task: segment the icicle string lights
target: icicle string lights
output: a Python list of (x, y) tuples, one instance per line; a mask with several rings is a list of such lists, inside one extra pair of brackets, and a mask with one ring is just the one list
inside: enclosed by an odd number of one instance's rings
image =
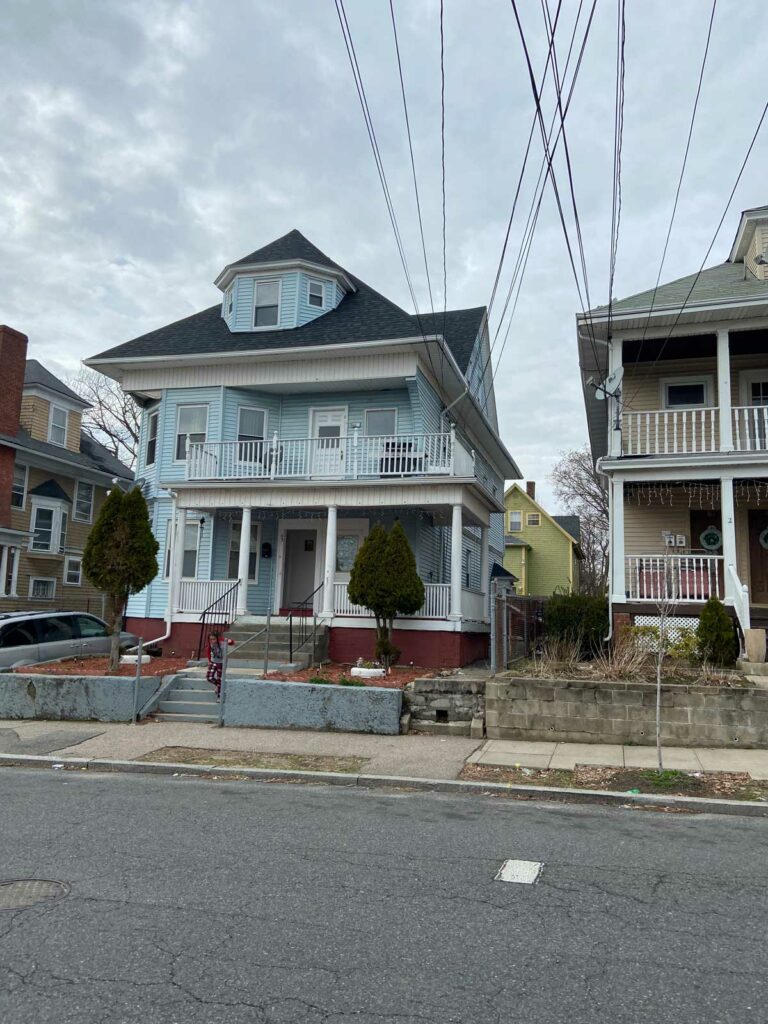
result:
[[(721, 504), (721, 488), (719, 483), (709, 482), (682, 482), (678, 483), (655, 482), (627, 484), (625, 488), (625, 502), (643, 506), (659, 505), (671, 507), (683, 501), (690, 508), (705, 508), (718, 509)], [(734, 497), (737, 505), (755, 505), (759, 508), (764, 504), (768, 504), (768, 481), (748, 480), (734, 481)]]

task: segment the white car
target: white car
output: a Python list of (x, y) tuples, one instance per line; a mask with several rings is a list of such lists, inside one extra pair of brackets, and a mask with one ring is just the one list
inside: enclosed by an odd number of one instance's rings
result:
[[(109, 653), (111, 644), (109, 628), (104, 621), (89, 613), (65, 611), (21, 612), (0, 613), (0, 671), (45, 662), (86, 655), (103, 655)], [(139, 637), (127, 632), (120, 632), (120, 651), (137, 646)]]

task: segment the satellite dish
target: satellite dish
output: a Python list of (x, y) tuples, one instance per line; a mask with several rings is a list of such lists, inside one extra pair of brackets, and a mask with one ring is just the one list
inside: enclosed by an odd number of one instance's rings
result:
[(599, 400), (604, 400), (608, 397), (616, 398), (622, 381), (624, 370), (622, 365), (608, 375), (602, 383), (595, 386), (595, 397)]

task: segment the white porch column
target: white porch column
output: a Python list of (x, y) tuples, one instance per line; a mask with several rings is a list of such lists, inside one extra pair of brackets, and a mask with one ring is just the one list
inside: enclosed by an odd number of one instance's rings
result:
[(170, 571), (170, 584), (172, 600), (171, 605), (173, 612), (178, 612), (180, 608), (180, 598), (181, 580), (183, 569), (183, 559), (185, 538), (186, 516), (186, 510), (178, 510), (174, 519), (174, 537)]
[[(608, 453), (610, 457), (621, 457), (622, 441), (622, 434), (621, 429), (615, 429), (616, 422), (621, 423), (621, 401), (611, 398), (606, 400), (608, 405), (609, 424), (608, 443)], [(608, 350), (608, 367), (610, 375), (623, 366), (623, 342), (621, 338), (611, 338)], [(620, 387), (623, 394), (623, 383)]]
[(18, 579), (21, 549), (18, 546), (13, 549), (12, 558), (11, 579), (10, 596), (18, 596)]
[(622, 478), (611, 480), (612, 498), (612, 518), (610, 562), (612, 602), (624, 603), (626, 599), (624, 536), (624, 482)]
[(6, 586), (8, 563), (8, 555), (9, 551), (8, 546), (3, 546), (2, 551), (0, 554), (0, 597), (6, 596)]
[(462, 504), (453, 504), (452, 509), (451, 542), (451, 577), (450, 608), (449, 619), (461, 619), (462, 587), (461, 573), (462, 569)]
[(324, 581), (322, 609), (323, 617), (332, 618), (334, 611), (334, 589), (337, 541), (337, 506), (328, 506), (325, 548), (325, 558)]
[(490, 586), (490, 565), (489, 538), (490, 532), (488, 527), (481, 527), (480, 536), (480, 588), (484, 596), (484, 615), (488, 617), (490, 606), (489, 600)]
[(719, 433), (719, 441), (720, 451), (733, 451), (731, 389), (730, 355), (729, 348), (729, 330), (717, 330), (717, 378)]
[(238, 577), (239, 581), (237, 605), (237, 615), (246, 615), (248, 611), (247, 599), (252, 519), (252, 510), (249, 506), (243, 508), (238, 557)]
[(720, 482), (721, 490), (721, 510), (724, 574), (724, 596), (727, 603), (734, 603), (735, 593), (735, 583), (729, 571), (729, 566), (733, 566), (736, 571), (737, 561), (735, 530), (735, 513), (733, 487), (733, 480), (729, 477), (722, 477)]

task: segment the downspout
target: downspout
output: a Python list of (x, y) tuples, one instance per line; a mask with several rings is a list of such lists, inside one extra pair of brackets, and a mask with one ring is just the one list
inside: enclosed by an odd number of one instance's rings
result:
[(144, 648), (169, 639), (172, 629), (172, 605), (175, 588), (175, 576), (176, 568), (175, 550), (176, 532), (178, 528), (177, 511), (177, 492), (172, 491), (172, 514), (171, 518), (172, 528), (170, 542), (170, 569), (168, 583), (167, 601), (165, 618), (166, 632), (154, 639), (144, 641)]
[(613, 503), (613, 494), (612, 481), (600, 468), (600, 461), (599, 459), (596, 468), (599, 473), (608, 480), (609, 525), (608, 579), (608, 602), (609, 624), (608, 634), (604, 639), (607, 644), (612, 640), (613, 634), (612, 597), (612, 591), (613, 553), (614, 549), (613, 536), (614, 526)]

